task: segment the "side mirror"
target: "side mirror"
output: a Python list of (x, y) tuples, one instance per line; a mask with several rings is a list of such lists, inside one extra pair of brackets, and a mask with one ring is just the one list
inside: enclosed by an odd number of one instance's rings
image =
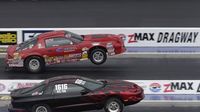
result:
[(81, 89), (81, 94), (84, 95), (88, 93), (89, 93), (89, 91), (85, 89), (83, 89), (82, 91)]

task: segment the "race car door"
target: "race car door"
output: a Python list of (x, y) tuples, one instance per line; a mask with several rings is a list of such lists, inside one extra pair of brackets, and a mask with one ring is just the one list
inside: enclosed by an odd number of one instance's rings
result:
[(72, 41), (71, 41), (65, 37), (53, 37), (49, 38), (45, 40), (45, 44), (46, 48), (43, 53), (44, 55), (45, 60), (47, 64), (62, 63), (69, 59), (68, 53), (69, 54), (75, 54), (73, 53), (77, 50), (76, 49), (75, 45), (73, 45)]
[(55, 101), (56, 103), (56, 108), (62, 108), (71, 107), (75, 107), (81, 105), (83, 106), (86, 105), (84, 100), (83, 100), (84, 98), (82, 97), (86, 97), (82, 94), (83, 89), (84, 90), (86, 89), (82, 87), (71, 83), (58, 83), (56, 84), (55, 84), (53, 92)]

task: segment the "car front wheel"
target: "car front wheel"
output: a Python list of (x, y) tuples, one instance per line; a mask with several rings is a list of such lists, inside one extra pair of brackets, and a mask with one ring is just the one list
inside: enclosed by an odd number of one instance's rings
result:
[(105, 112), (123, 112), (123, 103), (121, 102), (122, 101), (116, 98), (112, 98), (107, 101), (105, 106), (104, 107)]
[(51, 112), (51, 110), (49, 106), (47, 105), (36, 105), (32, 107), (32, 112)]
[(102, 49), (95, 49), (93, 50), (92, 50), (90, 54), (90, 58), (91, 62), (97, 65), (103, 64), (106, 60), (107, 58), (106, 52)]
[(34, 56), (33, 57), (29, 57), (29, 58), (25, 60), (25, 64), (24, 65), (27, 71), (31, 73), (37, 73), (42, 72), (45, 68), (45, 63), (40, 57)]

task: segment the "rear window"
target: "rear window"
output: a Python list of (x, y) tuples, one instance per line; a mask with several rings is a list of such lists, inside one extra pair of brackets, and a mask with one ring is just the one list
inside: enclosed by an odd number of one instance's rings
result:
[(34, 39), (30, 39), (18, 45), (16, 49), (17, 51), (22, 50), (30, 49), (34, 47), (37, 43), (37, 38), (32, 38)]
[(38, 95), (42, 95), (45, 87), (45, 84), (42, 85), (33, 87), (29, 89), (25, 89), (23, 92), (22, 90), (22, 94), (27, 95), (32, 95), (30, 96)]

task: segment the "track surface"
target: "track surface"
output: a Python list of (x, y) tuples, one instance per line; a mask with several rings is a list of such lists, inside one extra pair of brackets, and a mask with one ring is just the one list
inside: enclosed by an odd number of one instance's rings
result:
[(44, 79), (56, 76), (63, 75), (79, 75), (92, 78), (99, 79), (119, 79), (140, 80), (162, 80), (160, 79), (167, 80), (188, 80), (192, 79), (196, 80), (200, 79), (200, 68), (199, 70), (200, 64), (200, 59), (166, 59), (156, 59), (158, 58), (153, 59), (133, 58), (109, 58), (105, 64), (98, 66), (93, 64), (89, 61), (86, 61), (71, 63), (56, 65), (48, 67), (47, 68), (46, 72), (42, 74), (29, 74), (23, 69), (16, 69), (8, 71), (5, 71), (5, 65), (3, 59), (0, 59), (0, 79)]
[[(149, 107), (128, 107), (124, 109), (124, 112), (199, 112), (199, 107), (153, 107), (155, 108)], [(8, 112), (6, 107), (2, 107), (1, 109), (0, 107), (0, 112)], [(89, 112), (105, 112), (102, 110), (98, 110), (100, 111), (94, 110), (92, 111), (86, 111)], [(67, 112), (66, 110), (65, 112)]]
[(45, 0), (2, 0), (0, 4), (0, 16), (1, 14), (0, 23), (0, 27), (62, 27), (189, 27), (200, 27), (200, 13), (197, 12), (200, 10), (199, 3), (200, 5), (200, 0), (49, 0), (51, 1)]

